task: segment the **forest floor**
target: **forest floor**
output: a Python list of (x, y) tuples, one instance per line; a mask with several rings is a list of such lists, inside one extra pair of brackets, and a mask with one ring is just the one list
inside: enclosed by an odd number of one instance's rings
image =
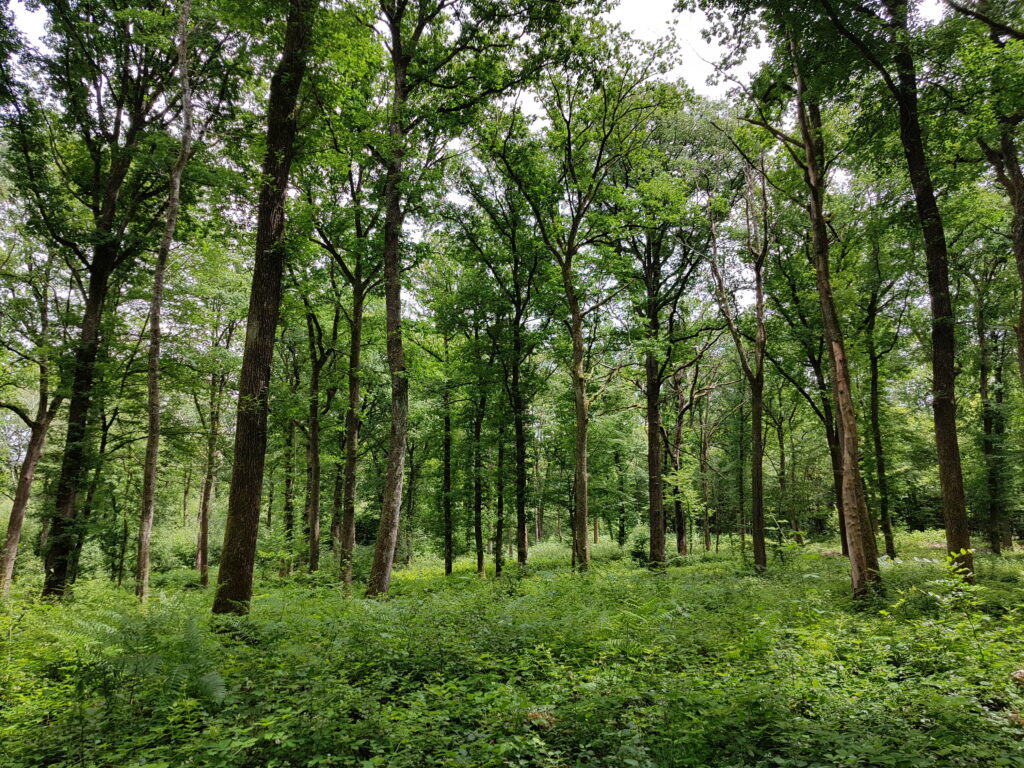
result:
[(885, 594), (860, 607), (851, 603), (845, 560), (814, 544), (771, 563), (769, 574), (755, 578), (734, 552), (678, 558), (663, 574), (640, 568), (612, 544), (597, 546), (595, 567), (585, 576), (566, 569), (567, 550), (551, 543), (534, 548), (529, 572), (479, 580), (468, 559), (446, 580), (437, 561), (425, 559), (396, 573), (391, 599), (372, 601), (342, 596), (327, 573), (260, 582), (250, 617), (211, 622), (210, 593), (181, 587), (191, 574), (170, 572), (155, 578), (154, 598), (141, 610), (129, 594), (97, 579), (78, 584), (74, 601), (64, 605), (38, 604), (29, 584), (0, 608), (0, 767), (80, 766), (259, 766), (452, 766), (623, 767), (674, 766), (1024, 766), (1024, 685), (1013, 674), (1024, 667), (1024, 556), (978, 556), (979, 586), (966, 588), (943, 566), (937, 533), (900, 536), (901, 561), (884, 565)]

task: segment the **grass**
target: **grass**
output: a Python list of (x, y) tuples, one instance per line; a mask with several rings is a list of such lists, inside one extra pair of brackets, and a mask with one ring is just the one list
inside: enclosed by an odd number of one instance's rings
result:
[(935, 534), (914, 534), (899, 541), (903, 559), (883, 566), (887, 592), (867, 607), (850, 602), (845, 560), (813, 545), (773, 563), (767, 576), (753, 577), (735, 553), (687, 556), (660, 574), (637, 567), (612, 544), (597, 546), (595, 567), (585, 576), (568, 571), (566, 549), (551, 543), (533, 548), (529, 570), (480, 580), (467, 559), (446, 579), (437, 561), (426, 557), (395, 573), (391, 599), (373, 602), (342, 595), (329, 574), (260, 581), (250, 617), (211, 621), (209, 593), (179, 588), (189, 576), (171, 571), (160, 576), (156, 596), (141, 610), (130, 595), (97, 580), (80, 585), (73, 602), (56, 607), (28, 599), (29, 584), (0, 610), (0, 767), (42, 766), (409, 766), (630, 766), (1024, 766), (1024, 690), (1012, 675), (1024, 666), (1024, 640), (1020, 612), (1024, 558), (978, 557), (981, 587), (966, 587), (943, 566)]

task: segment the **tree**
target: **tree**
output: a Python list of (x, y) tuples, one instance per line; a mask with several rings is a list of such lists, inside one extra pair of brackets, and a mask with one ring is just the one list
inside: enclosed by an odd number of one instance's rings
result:
[(156, 481), (161, 422), (160, 377), (161, 313), (167, 261), (174, 238), (180, 209), (182, 177), (190, 156), (193, 128), (191, 88), (189, 82), (189, 28), (192, 0), (182, 0), (177, 31), (177, 65), (179, 78), (182, 121), (180, 147), (170, 175), (165, 224), (156, 259), (148, 322), (149, 326), (149, 343), (147, 359), (147, 395), (148, 427), (143, 481), (142, 510), (140, 521), (136, 573), (136, 596), (143, 601), (147, 600), (150, 574), (150, 545), (156, 502)]
[(399, 528), (404, 465), (408, 434), (409, 395), (402, 332), (401, 278), (403, 262), (403, 226), (409, 212), (410, 194), (418, 195), (414, 159), (426, 158), (420, 167), (430, 171), (447, 139), (472, 122), (481, 105), (534, 76), (553, 53), (548, 39), (554, 39), (569, 3), (557, 5), (537, 0), (523, 0), (510, 4), (493, 0), (379, 0), (380, 19), (389, 61), (386, 130), (372, 151), (383, 169), (383, 262), (388, 364), (391, 378), (391, 420), (386, 473), (380, 524), (367, 591), (372, 596), (388, 592)]
[(280, 308), (286, 244), (284, 235), (286, 198), (291, 166), (296, 150), (297, 107), (309, 51), (316, 5), (314, 0), (290, 0), (282, 53), (271, 81), (267, 114), (267, 140), (257, 212), (256, 250), (239, 389), (234, 457), (223, 552), (213, 613), (247, 613), (251, 596), (265, 458), (269, 376)]
[(542, 243), (557, 266), (568, 312), (567, 323), (571, 345), (570, 378), (573, 386), (575, 415), (573, 536), (575, 565), (583, 571), (589, 567), (587, 437), (593, 395), (587, 387), (593, 373), (587, 369), (585, 325), (615, 294), (596, 291), (599, 281), (589, 261), (593, 250), (610, 236), (610, 223), (598, 214), (600, 204), (608, 199), (614, 184), (613, 169), (639, 147), (644, 138), (647, 123), (658, 107), (657, 95), (648, 86), (661, 62), (651, 51), (637, 55), (626, 40), (598, 38), (603, 32), (598, 25), (591, 31), (586, 48), (578, 47), (576, 56), (546, 74), (539, 93), (551, 127), (538, 136), (528, 130), (520, 113), (509, 116), (490, 138), (492, 153), (502, 171), (528, 203)]

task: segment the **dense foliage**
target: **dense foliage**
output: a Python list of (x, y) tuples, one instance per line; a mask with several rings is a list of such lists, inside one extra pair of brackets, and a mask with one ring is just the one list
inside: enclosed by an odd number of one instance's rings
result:
[(1021, 766), (1020, 543), (1024, 536), (1024, 162), (1024, 4), (1010, 0), (806, 0), (679, 0), (664, 14), (698, 27), (719, 50), (716, 93), (679, 75), (682, 38), (641, 39), (617, 23), (612, 0), (34, 0), (0, 4), (0, 445), (3, 545), (0, 555), (0, 767), (96, 765)]
[(732, 551), (692, 556), (659, 573), (636, 566), (611, 543), (595, 549), (594, 572), (582, 578), (564, 566), (565, 548), (547, 543), (533, 552), (531, 570), (491, 581), (476, 578), (472, 558), (460, 559), (451, 578), (440, 577), (437, 558), (397, 573), (392, 599), (382, 603), (345, 598), (324, 578), (262, 581), (249, 618), (210, 621), (208, 594), (180, 589), (189, 576), (179, 570), (166, 573), (143, 614), (125, 592), (91, 581), (66, 608), (33, 604), (28, 593), (3, 620), (3, 766), (534, 766), (1018, 766), (1024, 764), (1020, 746), (1024, 689), (1014, 678), (1024, 631), (1019, 610), (1022, 569), (1018, 558), (982, 558), (977, 565), (985, 586), (967, 587), (943, 565), (936, 533), (897, 538), (908, 558), (883, 570), (893, 595), (866, 609), (853, 605), (846, 593), (842, 558), (818, 547), (773, 561), (769, 577), (752, 577)]

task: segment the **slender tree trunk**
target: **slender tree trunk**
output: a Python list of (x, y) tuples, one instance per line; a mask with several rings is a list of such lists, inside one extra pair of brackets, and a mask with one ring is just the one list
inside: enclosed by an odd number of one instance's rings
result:
[(269, 380), (278, 319), (280, 311), (282, 276), (285, 256), (284, 211), (297, 130), (297, 103), (306, 67), (316, 0), (291, 0), (282, 55), (271, 81), (268, 108), (267, 142), (258, 207), (255, 259), (239, 388), (234, 458), (223, 551), (213, 613), (248, 613), (251, 598), (266, 448)]
[(486, 575), (483, 539), (483, 522), (482, 518), (483, 502), (483, 465), (482, 432), (483, 423), (486, 410), (486, 393), (481, 391), (474, 410), (472, 427), (473, 451), (473, 520), (477, 570), (478, 575), (482, 577)]
[(215, 480), (217, 444), (219, 437), (220, 413), (220, 401), (223, 388), (223, 377), (218, 382), (218, 377), (213, 375), (210, 382), (209, 417), (204, 476), (199, 516), (199, 527), (197, 547), (196, 568), (199, 572), (200, 584), (205, 589), (208, 585), (210, 504)]
[(191, 490), (192, 474), (192, 467), (187, 465), (185, 473), (184, 484), (182, 495), (182, 528), (186, 527), (188, 518), (189, 504), (189, 499)]
[(870, 378), (869, 409), (878, 493), (880, 519), (883, 532), (886, 553), (889, 558), (896, 558), (896, 553), (889, 502), (889, 493), (887, 471), (881, 430), (879, 356), (876, 349), (874, 335), (874, 322), (869, 320), (868, 335), (869, 371)]
[(312, 574), (319, 569), (320, 540), (321, 536), (320, 501), (322, 478), (320, 455), (320, 380), (322, 367), (326, 359), (324, 355), (317, 352), (313, 325), (307, 317), (311, 365), (308, 399), (307, 434), (307, 482), (305, 512), (306, 528), (308, 532), (308, 548), (309, 570)]
[(345, 417), (344, 480), (344, 495), (341, 534), (340, 560), (343, 583), (349, 587), (352, 582), (352, 560), (355, 543), (355, 508), (359, 438), (361, 423), (361, 359), (364, 289), (360, 275), (353, 287), (353, 302), (350, 329), (349, 363), (347, 379), (348, 389), (348, 402)]
[(522, 392), (521, 373), (522, 347), (521, 329), (517, 323), (513, 329), (513, 352), (511, 386), (510, 390), (514, 433), (516, 513), (516, 538), (517, 562), (521, 565), (525, 565), (528, 558), (528, 530), (526, 510), (527, 494), (527, 448), (525, 399)]
[[(661, 385), (660, 364), (653, 350), (645, 354), (647, 454), (647, 478), (649, 509), (648, 519), (649, 525), (650, 563), (654, 566), (664, 565), (666, 555), (665, 548), (665, 522), (662, 468), (663, 460), (661, 448), (662, 444), (660, 408)], [(648, 322), (650, 327), (649, 335), (656, 338), (659, 332), (656, 310), (649, 310)]]
[(451, 392), (446, 383), (442, 396), (442, 485), (441, 492), (444, 545), (444, 571), (446, 576), (452, 573), (454, 555), (453, 550), (452, 488), (452, 436), (451, 413)]
[(574, 476), (573, 545), (575, 567), (583, 572), (589, 568), (590, 556), (588, 536), (588, 445), (589, 403), (584, 365), (585, 348), (583, 330), (583, 318), (573, 284), (571, 261), (564, 261), (562, 267), (563, 284), (570, 307), (570, 330), (572, 345), (572, 360), (571, 377), (574, 394), (575, 426), (574, 456), (575, 462)]
[(31, 433), (25, 456), (20, 467), (15, 494), (8, 524), (4, 548), (0, 562), (0, 600), (8, 595), (12, 583), (15, 564), (25, 515), (28, 505), (32, 484), (50, 422), (43, 413), (43, 419), (37, 419), (31, 427)]
[(705, 552), (710, 552), (712, 543), (710, 519), (711, 499), (710, 476), (710, 462), (711, 432), (709, 420), (710, 402), (705, 401), (701, 419), (701, 437), (700, 466), (703, 510), (702, 528)]
[[(856, 419), (845, 347), (832, 293), (829, 269), (829, 245), (826, 219), (823, 207), (825, 181), (823, 176), (824, 160), (820, 116), (816, 103), (805, 101), (804, 82), (799, 68), (794, 64), (797, 88), (797, 113), (805, 151), (805, 178), (809, 192), (809, 211), (816, 278), (826, 342), (828, 347), (842, 434), (844, 523), (847, 533), (853, 595), (857, 597), (866, 596), (872, 584), (880, 579), (876, 545), (867, 508), (858, 461), (859, 446)], [(798, 60), (796, 46), (791, 38), (790, 44), (794, 61)]]
[(181, 180), (191, 152), (192, 132), (192, 110), (188, 63), (188, 30), (192, 0), (183, 0), (178, 23), (178, 39), (177, 50), (183, 121), (180, 149), (170, 179), (165, 227), (157, 254), (149, 313), (149, 341), (147, 371), (147, 403), (148, 427), (143, 476), (142, 509), (139, 530), (135, 588), (136, 596), (142, 601), (148, 599), (151, 537), (156, 503), (156, 482), (161, 423), (160, 376), (161, 314), (167, 261), (174, 237), (180, 209), (180, 194)]
[(535, 543), (540, 543), (543, 537), (544, 531), (544, 494), (547, 465), (542, 470), (542, 457), (539, 442), (535, 447), (534, 472), (534, 494), (536, 507), (535, 508)]
[(764, 379), (762, 375), (755, 377), (751, 384), (751, 493), (752, 497), (751, 510), (751, 528), (754, 564), (757, 571), (763, 572), (767, 566), (765, 532), (763, 472), (764, 443), (763, 438), (763, 393)]
[[(329, 532), (331, 549), (340, 556), (341, 534), (342, 528), (344, 497), (344, 467), (343, 462), (336, 466), (332, 488), (331, 520)], [(343, 456), (346, 437), (343, 433), (341, 447)]]
[(626, 541), (626, 497), (627, 491), (625, 473), (622, 460), (621, 452), (616, 450), (613, 455), (613, 461), (616, 471), (619, 488), (618, 518), (617, 539), (617, 543), (620, 548), (624, 546)]
[(406, 565), (411, 564), (413, 555), (412, 523), (416, 507), (416, 481), (420, 467), (415, 462), (415, 443), (410, 440), (408, 448), (409, 456), (408, 462), (409, 466), (409, 484), (406, 502), (406, 530), (409, 532), (407, 536), (408, 546), (406, 549)]
[(291, 571), (291, 565), (294, 554), (293, 549), (295, 522), (295, 458), (296, 428), (293, 420), (289, 419), (286, 430), (285, 447), (285, 490), (283, 510), (285, 538), (288, 546), (287, 562), (284, 567), (286, 573)]
[(504, 526), (504, 464), (505, 454), (504, 427), (502, 426), (498, 431), (496, 486), (496, 517), (495, 540), (495, 576), (501, 576), (503, 569), (503, 561), (504, 553), (503, 548)]

